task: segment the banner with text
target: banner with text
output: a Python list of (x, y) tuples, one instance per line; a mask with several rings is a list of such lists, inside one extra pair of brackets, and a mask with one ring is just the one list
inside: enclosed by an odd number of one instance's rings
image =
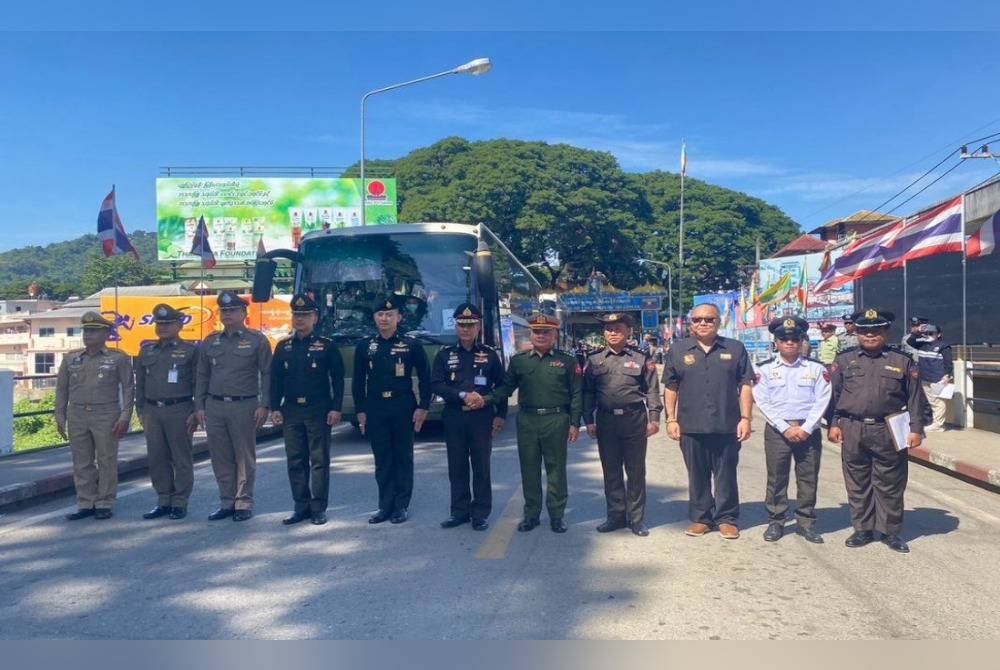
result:
[[(208, 242), (219, 262), (255, 259), (260, 243), (266, 250), (297, 247), (302, 236), (312, 231), (359, 226), (361, 214), (360, 180), (351, 178), (246, 178), (168, 177), (156, 179), (158, 233), (157, 238), (158, 260), (197, 260), (190, 252), (199, 218), (204, 217), (209, 235)], [(397, 224), (397, 196), (395, 179), (366, 179), (365, 208), (365, 225)]]

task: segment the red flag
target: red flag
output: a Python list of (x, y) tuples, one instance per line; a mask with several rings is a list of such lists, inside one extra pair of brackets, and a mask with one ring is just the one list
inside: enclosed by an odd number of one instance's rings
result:
[(207, 227), (203, 215), (199, 221), (193, 240), (192, 248), (190, 253), (201, 258), (203, 269), (208, 269), (216, 267), (216, 259), (209, 243)]

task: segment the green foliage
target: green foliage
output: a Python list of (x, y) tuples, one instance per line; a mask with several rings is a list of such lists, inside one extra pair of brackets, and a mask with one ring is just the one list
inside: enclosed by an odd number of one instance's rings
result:
[(27, 297), (27, 286), (36, 282), (41, 293), (52, 299), (64, 299), (71, 295), (86, 295), (113, 285), (116, 277), (120, 286), (152, 283), (158, 279), (166, 280), (167, 265), (156, 261), (156, 234), (135, 230), (129, 236), (142, 259), (137, 263), (131, 255), (121, 255), (107, 259), (103, 256), (97, 236), (92, 233), (69, 241), (50, 244), (46, 246), (29, 246), (0, 253), (0, 299), (22, 299)]
[(17, 400), (14, 404), (14, 414), (37, 411), (48, 410), (48, 413), (14, 419), (13, 425), (14, 433), (14, 452), (25, 451), (50, 446), (65, 442), (57, 433), (53, 414), (55, 393), (47, 394), (37, 401), (26, 399)]

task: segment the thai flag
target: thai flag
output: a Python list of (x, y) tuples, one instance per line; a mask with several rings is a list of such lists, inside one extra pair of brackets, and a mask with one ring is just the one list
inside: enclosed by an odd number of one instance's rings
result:
[(897, 231), (903, 226), (900, 222), (885, 228), (880, 228), (868, 235), (848, 244), (840, 257), (836, 259), (813, 288), (813, 293), (823, 293), (840, 287), (854, 280), (876, 272), (884, 259), (885, 245), (893, 239)]
[(952, 200), (904, 222), (891, 239), (884, 243), (883, 260), (877, 270), (882, 270), (902, 267), (904, 262), (948, 252), (961, 252), (963, 241), (963, 197), (960, 196)]
[(97, 232), (105, 257), (126, 253), (131, 253), (138, 262), (139, 255), (127, 236), (117, 211), (114, 185), (111, 191), (102, 202), (97, 221)]
[(203, 215), (199, 220), (193, 239), (192, 249), (190, 253), (201, 258), (203, 269), (208, 269), (216, 267), (216, 260), (209, 243), (207, 227)]
[(993, 214), (979, 229), (968, 238), (966, 245), (966, 257), (970, 258), (988, 255), (994, 252), (997, 238), (1000, 237), (1000, 211)]

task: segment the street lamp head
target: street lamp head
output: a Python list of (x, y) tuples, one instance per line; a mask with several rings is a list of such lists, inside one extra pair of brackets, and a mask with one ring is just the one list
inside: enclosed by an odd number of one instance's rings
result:
[(454, 73), (459, 74), (471, 74), (476, 76), (487, 73), (491, 70), (492, 66), (491, 60), (488, 58), (478, 58), (455, 68)]

